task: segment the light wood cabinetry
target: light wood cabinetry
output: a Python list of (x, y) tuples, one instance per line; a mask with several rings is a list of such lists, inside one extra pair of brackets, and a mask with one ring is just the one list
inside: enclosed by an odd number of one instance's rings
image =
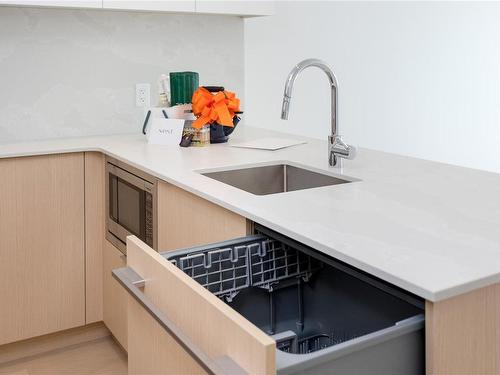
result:
[(103, 249), (105, 234), (105, 165), (103, 153), (87, 152), (85, 156), (85, 267), (86, 324), (97, 322), (103, 320), (103, 275), (102, 271), (103, 267)]
[[(154, 304), (189, 341), (193, 350), (202, 354), (211, 363), (217, 364), (224, 358), (231, 360), (249, 374), (257, 374), (266, 375), (275, 374), (275, 342), (267, 335), (148, 246), (135, 237), (128, 237), (127, 246), (127, 265), (146, 280), (142, 293)], [(175, 338), (166, 330), (133, 298), (129, 297), (128, 310), (129, 328), (129, 375), (150, 374), (203, 374), (207, 373), (196, 359), (177, 342)]]
[[(147, 280), (144, 293), (210, 360), (216, 362), (223, 357), (230, 358), (249, 373), (270, 374), (275, 372), (275, 346), (274, 341), (205, 289), (163, 258), (155, 251), (134, 237), (129, 237), (127, 264)], [(158, 249), (162, 251), (203, 244), (245, 236), (249, 227), (246, 219), (234, 213), (174, 186), (160, 181), (158, 185)], [(186, 374), (202, 374), (206, 373), (202, 366), (135, 300), (129, 296), (128, 309), (128, 332), (129, 374), (159, 373)]]
[[(223, 208), (198, 197), (167, 183), (159, 181), (158, 188), (158, 241), (160, 250), (170, 250), (182, 247), (213, 242), (247, 235), (247, 223), (246, 219)], [(112, 277), (111, 270), (126, 266), (126, 257), (109, 242), (105, 239), (103, 253), (103, 320), (115, 337), (127, 351), (129, 347), (127, 321), (127, 294)], [(142, 324), (145, 332), (149, 329), (153, 331), (154, 321), (145, 317)], [(215, 221), (217, 225), (207, 226), (207, 217)], [(95, 164), (99, 164), (99, 160), (94, 160)], [(191, 230), (197, 227), (201, 228), (198, 230)], [(137, 310), (132, 307), (131, 311)], [(162, 360), (162, 356), (157, 360)]]
[(167, 183), (159, 181), (158, 186), (158, 251), (167, 251), (191, 246), (207, 244), (244, 236), (248, 233), (248, 224), (245, 218), (237, 214), (177, 187)]
[(436, 303), (426, 302), (426, 349), (427, 375), (500, 375), (500, 283), (471, 292)]
[(117, 340), (126, 351), (128, 347), (127, 330), (127, 293), (119, 285), (113, 277), (111, 273), (113, 269), (124, 267), (126, 266), (126, 257), (116, 248), (109, 242), (106, 239), (104, 242), (103, 257), (103, 319), (105, 324)]
[[(105, 238), (105, 158), (101, 153), (89, 152), (5, 159), (0, 159), (0, 343), (0, 362), (37, 354), (48, 348), (108, 334), (102, 323), (76, 328), (102, 320), (129, 355), (129, 374), (205, 374), (206, 370), (188, 349), (179, 344), (179, 338), (153, 317), (145, 307), (130, 296), (112, 275), (112, 270), (128, 266), (145, 279), (145, 286), (140, 292), (162, 313), (203, 357), (216, 365), (230, 359), (249, 374), (273, 374), (276, 370), (274, 341), (227, 305), (135, 237), (128, 237), (128, 259)], [(500, 375), (500, 283), (436, 303), (426, 302), (426, 375)], [(158, 250), (165, 251), (211, 243), (244, 236), (250, 232), (250, 226), (245, 218), (166, 182), (158, 181)]]
[(84, 157), (82, 153), (18, 158), (0, 160), (0, 260), (0, 345), (78, 326), (85, 324), (84, 214)]

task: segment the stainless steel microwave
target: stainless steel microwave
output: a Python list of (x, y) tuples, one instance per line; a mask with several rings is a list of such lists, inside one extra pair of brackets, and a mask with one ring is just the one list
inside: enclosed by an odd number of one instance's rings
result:
[(126, 255), (126, 237), (133, 234), (156, 250), (156, 226), (157, 204), (157, 184), (155, 178), (137, 169), (111, 158), (106, 159), (106, 192), (107, 200), (106, 204), (107, 228), (106, 238)]

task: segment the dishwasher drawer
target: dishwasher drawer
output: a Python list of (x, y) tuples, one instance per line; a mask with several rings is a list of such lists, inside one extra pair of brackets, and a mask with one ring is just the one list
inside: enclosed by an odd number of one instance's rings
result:
[[(233, 327), (217, 325), (211, 317), (201, 314), (202, 323), (198, 324), (198, 331), (182, 332), (179, 342), (188, 342), (202, 356), (197, 360), (202, 363), (206, 360), (217, 368), (213, 373), (286, 374), (387, 375), (425, 375), (424, 344), (424, 309), (422, 300), (266, 228), (257, 226), (258, 234), (220, 243), (159, 254), (158, 258), (178, 280), (190, 284), (188, 293), (211, 297), (209, 302), (230, 319), (244, 325), (239, 328), (248, 339), (246, 344), (238, 349), (226, 347), (223, 351), (213, 348), (226, 342), (234, 342)], [(161, 309), (160, 313), (173, 320), (176, 314), (192, 315), (189, 305), (182, 307), (177, 302), (169, 310)], [(172, 290), (170, 297), (182, 301), (185, 297), (183, 289)], [(199, 337), (199, 333), (212, 329), (210, 343)], [(136, 270), (146, 280), (146, 286), (152, 281)], [(219, 366), (221, 357), (226, 359), (225, 365)], [(273, 353), (269, 351), (270, 345), (266, 338), (270, 339)], [(131, 278), (142, 279), (135, 274)], [(254, 366), (260, 361), (260, 369)], [(257, 332), (251, 327), (258, 327)]]

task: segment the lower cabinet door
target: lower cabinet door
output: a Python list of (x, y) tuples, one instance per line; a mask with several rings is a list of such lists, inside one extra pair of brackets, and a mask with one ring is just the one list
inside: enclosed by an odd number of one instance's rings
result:
[(108, 241), (104, 239), (103, 258), (103, 320), (105, 324), (122, 347), (127, 351), (127, 294), (119, 284), (112, 276), (112, 270), (118, 268), (126, 266), (126, 256), (121, 252)]
[(275, 341), (148, 246), (135, 237), (128, 237), (127, 242), (127, 267), (112, 271), (114, 276), (129, 294), (128, 303), (128, 347), (129, 375), (162, 374), (224, 374), (228, 375), (247, 374), (267, 375), (276, 373), (276, 350)]
[(0, 345), (85, 325), (85, 318), (84, 175), (84, 160), (82, 153), (0, 159)]

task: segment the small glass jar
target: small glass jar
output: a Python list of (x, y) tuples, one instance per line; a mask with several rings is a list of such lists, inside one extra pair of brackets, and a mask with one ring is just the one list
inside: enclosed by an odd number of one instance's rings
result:
[(202, 127), (202, 128), (194, 130), (194, 134), (191, 142), (191, 146), (195, 146), (200, 147), (205, 146), (210, 144), (210, 125), (206, 125)]

